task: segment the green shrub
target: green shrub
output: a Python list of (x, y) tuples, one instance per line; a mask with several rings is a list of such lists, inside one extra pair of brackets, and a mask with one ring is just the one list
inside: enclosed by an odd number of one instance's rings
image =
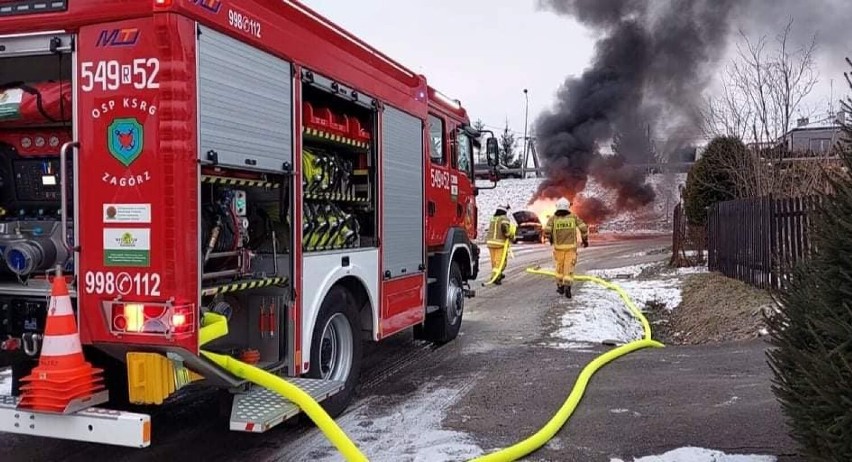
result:
[(715, 203), (736, 199), (736, 183), (732, 170), (737, 165), (736, 158), (747, 154), (747, 149), (740, 139), (732, 137), (718, 137), (711, 141), (703, 155), (696, 163), (689, 172), (684, 193), (684, 204), (686, 216), (689, 224), (697, 226), (705, 225), (707, 217), (707, 209)]

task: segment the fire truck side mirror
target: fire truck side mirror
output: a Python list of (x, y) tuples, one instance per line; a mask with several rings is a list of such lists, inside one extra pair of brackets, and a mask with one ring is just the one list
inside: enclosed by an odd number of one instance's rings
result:
[(499, 148), (497, 139), (494, 137), (489, 137), (486, 142), (486, 152), (487, 164), (491, 167), (499, 167)]

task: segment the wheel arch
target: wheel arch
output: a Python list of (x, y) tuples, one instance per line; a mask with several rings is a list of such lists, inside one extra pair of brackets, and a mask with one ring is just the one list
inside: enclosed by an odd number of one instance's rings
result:
[(452, 228), (448, 233), (443, 248), (439, 251), (429, 254), (429, 277), (435, 281), (429, 285), (427, 292), (429, 305), (437, 305), (443, 307), (448, 282), (451, 263), (455, 262), (459, 264), (464, 279), (469, 280), (475, 279), (478, 275), (479, 269), (479, 248), (470, 241), (464, 229), (458, 228)]
[(307, 372), (312, 366), (309, 362), (309, 355), (313, 340), (313, 333), (320, 310), (330, 291), (335, 287), (342, 287), (349, 291), (355, 299), (356, 308), (359, 312), (360, 325), (355, 327), (360, 329), (363, 338), (366, 330), (371, 339), (375, 339), (379, 328), (378, 277), (378, 270), (372, 259), (366, 257), (360, 262), (353, 253), (350, 266), (340, 266), (329, 272), (328, 267), (321, 264), (315, 265), (317, 278), (311, 283), (303, 282), (303, 288), (306, 296), (303, 300), (301, 349), (303, 353), (303, 372)]

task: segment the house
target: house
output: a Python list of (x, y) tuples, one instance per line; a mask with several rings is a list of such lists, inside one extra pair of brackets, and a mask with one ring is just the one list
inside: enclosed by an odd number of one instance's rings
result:
[(831, 117), (822, 121), (811, 123), (808, 118), (799, 119), (797, 126), (785, 134), (781, 140), (787, 152), (797, 155), (807, 154), (818, 155), (830, 153), (841, 139), (842, 135), (842, 125), (847, 122), (852, 122), (852, 118), (844, 112), (839, 112), (836, 117)]

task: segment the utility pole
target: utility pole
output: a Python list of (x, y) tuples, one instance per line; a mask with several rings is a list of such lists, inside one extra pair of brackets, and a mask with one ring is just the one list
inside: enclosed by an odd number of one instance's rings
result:
[(537, 151), (535, 145), (535, 136), (531, 136), (528, 145), (528, 151), (530, 151), (532, 156), (535, 171), (537, 179), (542, 177), (541, 167)]
[(524, 144), (521, 169), (522, 173), (522, 178), (526, 178), (526, 173), (528, 158), (527, 159), (528, 145), (528, 138), (527, 134), (528, 128), (528, 108), (529, 106), (528, 89), (524, 89), (523, 91), (525, 98), (525, 112), (524, 135)]

